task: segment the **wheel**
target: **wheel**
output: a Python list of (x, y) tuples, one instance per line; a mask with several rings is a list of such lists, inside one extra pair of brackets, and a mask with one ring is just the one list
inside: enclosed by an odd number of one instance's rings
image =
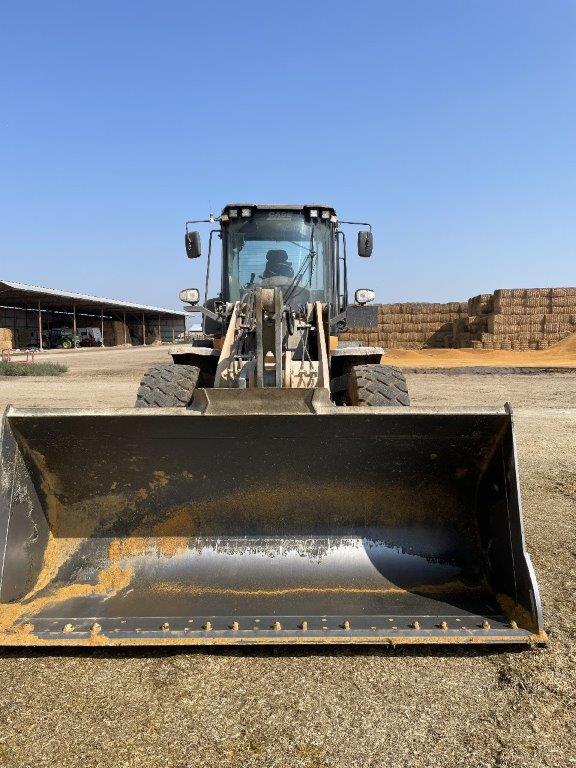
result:
[(348, 404), (354, 406), (393, 407), (410, 406), (410, 400), (405, 377), (400, 368), (378, 364), (366, 364), (352, 367), (348, 376), (347, 397)]
[(67, 339), (63, 339), (61, 343), (61, 347), (64, 349), (69, 349), (72, 347), (72, 343), (71, 340)]
[(141, 381), (137, 394), (135, 407), (185, 407), (191, 402), (200, 374), (199, 368), (195, 366), (175, 364), (156, 365), (146, 372)]

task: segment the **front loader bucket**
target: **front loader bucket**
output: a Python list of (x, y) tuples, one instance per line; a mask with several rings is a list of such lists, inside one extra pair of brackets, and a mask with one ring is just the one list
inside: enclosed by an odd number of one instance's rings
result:
[(451, 412), (412, 409), (327, 408), (323, 412), (233, 415), (134, 409), (107, 413), (8, 410), (3, 422), (0, 486), (0, 644), (53, 644), (362, 643), (519, 643), (544, 641), (537, 585), (524, 546), (511, 415), (506, 410)]

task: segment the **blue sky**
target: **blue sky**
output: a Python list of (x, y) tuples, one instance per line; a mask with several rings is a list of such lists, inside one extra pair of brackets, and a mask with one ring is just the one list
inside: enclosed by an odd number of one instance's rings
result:
[(576, 285), (576, 3), (572, 0), (413, 0), (315, 3), (227, 2), (36, 2), (4, 1), (0, 18), (0, 277), (177, 308), (179, 288), (203, 284), (204, 264), (187, 262), (182, 245), (185, 218), (200, 218), (233, 199), (273, 202), (325, 201), (334, 205), (342, 218), (372, 221), (376, 236), (372, 260), (350, 259), (350, 287), (375, 287), (379, 300), (460, 300), (498, 287)]

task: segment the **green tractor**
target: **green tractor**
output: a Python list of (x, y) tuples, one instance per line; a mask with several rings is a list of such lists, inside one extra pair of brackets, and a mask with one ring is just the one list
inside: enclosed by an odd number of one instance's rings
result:
[(76, 337), (71, 329), (67, 328), (54, 328), (49, 331), (48, 340), (49, 348), (71, 349), (79, 346), (80, 338), (77, 334)]

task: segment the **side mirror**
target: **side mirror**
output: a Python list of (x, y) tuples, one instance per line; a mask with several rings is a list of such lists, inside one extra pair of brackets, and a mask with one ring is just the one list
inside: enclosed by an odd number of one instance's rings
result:
[(194, 305), (198, 303), (200, 297), (199, 290), (195, 288), (183, 289), (179, 294), (180, 301)]
[(197, 258), (201, 256), (201, 244), (200, 233), (197, 231), (193, 231), (191, 232), (186, 232), (185, 237), (185, 241), (186, 253), (188, 258)]
[(371, 231), (358, 231), (358, 255), (362, 257), (370, 257), (372, 253), (373, 245), (373, 236)]

